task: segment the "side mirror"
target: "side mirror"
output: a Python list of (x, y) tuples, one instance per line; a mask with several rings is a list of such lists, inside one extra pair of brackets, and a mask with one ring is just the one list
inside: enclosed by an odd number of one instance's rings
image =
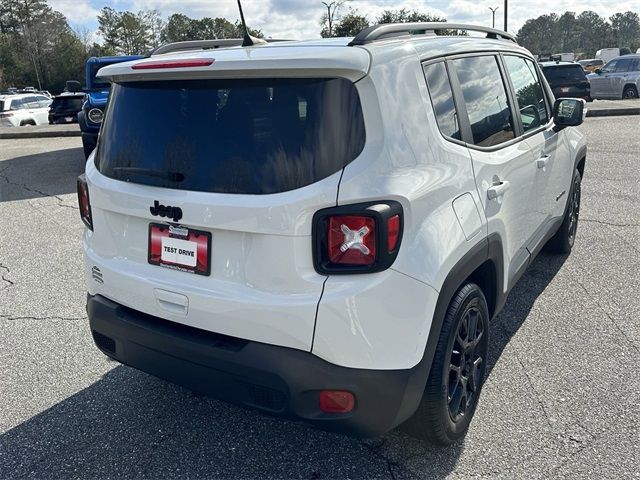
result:
[(555, 125), (555, 130), (558, 131), (565, 127), (574, 126), (578, 126), (582, 124), (584, 120), (585, 106), (586, 102), (581, 99), (563, 98), (555, 101), (553, 111), (553, 117)]
[(80, 91), (82, 91), (81, 83), (79, 81), (69, 80), (67, 81), (66, 82), (66, 88), (68, 92), (76, 93)]
[(602, 73), (602, 69), (598, 68), (596, 68), (594, 72), (595, 73), (599, 75)]

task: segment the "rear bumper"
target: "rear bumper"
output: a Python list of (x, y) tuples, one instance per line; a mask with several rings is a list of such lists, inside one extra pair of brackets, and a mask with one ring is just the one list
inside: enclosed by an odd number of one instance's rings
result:
[[(420, 362), (415, 368), (404, 370), (376, 370), (354, 369), (337, 366), (304, 351), (255, 342), (213, 333), (157, 318), (120, 305), (101, 296), (88, 296), (87, 309), (90, 326), (96, 345), (107, 355), (123, 363), (169, 381), (223, 400), (258, 409), (267, 413), (295, 420), (303, 420), (325, 429), (344, 432), (360, 436), (375, 436), (390, 430), (411, 416), (419, 403), (428, 373), (426, 362)], [(356, 397), (356, 408), (348, 414), (329, 414), (319, 411), (318, 392), (324, 389), (351, 391)]]

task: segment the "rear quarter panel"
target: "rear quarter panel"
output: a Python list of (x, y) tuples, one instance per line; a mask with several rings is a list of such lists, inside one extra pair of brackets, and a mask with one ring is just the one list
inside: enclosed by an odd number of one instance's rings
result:
[[(453, 207), (454, 200), (464, 194), (470, 195), (477, 207), (481, 206), (475, 184), (470, 157), (466, 147), (446, 141), (438, 130), (421, 64), (410, 44), (376, 51), (370, 75), (357, 83), (361, 97), (367, 130), (367, 146), (361, 156), (345, 168), (339, 191), (339, 205), (379, 199), (397, 200), (403, 205), (405, 220), (402, 244), (397, 258), (390, 271), (367, 275), (330, 277), (326, 283), (322, 300), (319, 307), (313, 353), (334, 363), (357, 368), (397, 369), (414, 367), (422, 358), (430, 329), (439, 290), (449, 272), (468, 250), (486, 236), (485, 220), (479, 207), (475, 213), (481, 226), (467, 238)], [(360, 289), (353, 285), (373, 283), (377, 280), (384, 286), (372, 290)], [(379, 308), (365, 308), (376, 304)]]

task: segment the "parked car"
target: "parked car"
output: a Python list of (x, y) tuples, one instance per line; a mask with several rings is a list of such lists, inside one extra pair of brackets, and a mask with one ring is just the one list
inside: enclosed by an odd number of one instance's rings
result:
[(31, 94), (16, 94), (12, 95), (0, 96), (0, 126), (14, 126), (37, 125), (47, 124), (49, 107), (52, 101), (43, 95)]
[(572, 62), (541, 62), (542, 70), (556, 98), (580, 98), (591, 102), (590, 91), (590, 85), (580, 64)]
[(594, 74), (589, 74), (587, 77), (591, 87), (591, 97), (595, 99), (632, 99), (637, 98), (640, 91), (640, 55), (635, 54), (618, 57), (610, 61), (601, 69), (596, 70)]
[(78, 121), (82, 135), (82, 141), (85, 157), (86, 159), (95, 148), (100, 128), (103, 118), (109, 95), (110, 82), (96, 79), (98, 72), (102, 67), (116, 63), (124, 62), (142, 58), (141, 56), (133, 56), (92, 57), (87, 60), (86, 65), (86, 86), (87, 94), (81, 111), (78, 115)]
[[(301, 419), (321, 427), (366, 436), (379, 435), (406, 421), (408, 430), (435, 443), (448, 444), (460, 440), (471, 422), (487, 371), (491, 319), (499, 313), (511, 289), (542, 247), (568, 254), (575, 241), (587, 147), (582, 133), (573, 127), (583, 122), (584, 100), (554, 98), (533, 56), (508, 33), (476, 26), (428, 23), (379, 25), (365, 29), (354, 38), (170, 53), (101, 68), (100, 75), (113, 84), (97, 147), (78, 181), (79, 210), (86, 227), (83, 237), (89, 325), (97, 347), (111, 358), (188, 388), (278, 416)], [(488, 38), (433, 35), (440, 29), (480, 31)]]
[(604, 61), (600, 59), (586, 59), (584, 60), (580, 60), (579, 63), (583, 69), (587, 73), (593, 73), (597, 69), (601, 69), (604, 65)]
[(82, 110), (82, 106), (84, 101), (85, 95), (84, 93), (79, 93), (65, 92), (55, 97), (50, 107), (48, 119), (50, 124), (78, 123), (78, 113)]

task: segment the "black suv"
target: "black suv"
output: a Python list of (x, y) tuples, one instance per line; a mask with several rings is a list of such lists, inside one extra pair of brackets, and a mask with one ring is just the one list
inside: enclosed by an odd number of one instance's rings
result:
[(553, 62), (544, 62), (540, 63), (543, 72), (556, 98), (580, 98), (591, 102), (590, 89), (590, 84), (580, 64), (572, 62)]
[(65, 93), (55, 97), (50, 107), (48, 119), (50, 124), (71, 123), (78, 123), (78, 112), (81, 112), (85, 94), (82, 93), (72, 94)]

